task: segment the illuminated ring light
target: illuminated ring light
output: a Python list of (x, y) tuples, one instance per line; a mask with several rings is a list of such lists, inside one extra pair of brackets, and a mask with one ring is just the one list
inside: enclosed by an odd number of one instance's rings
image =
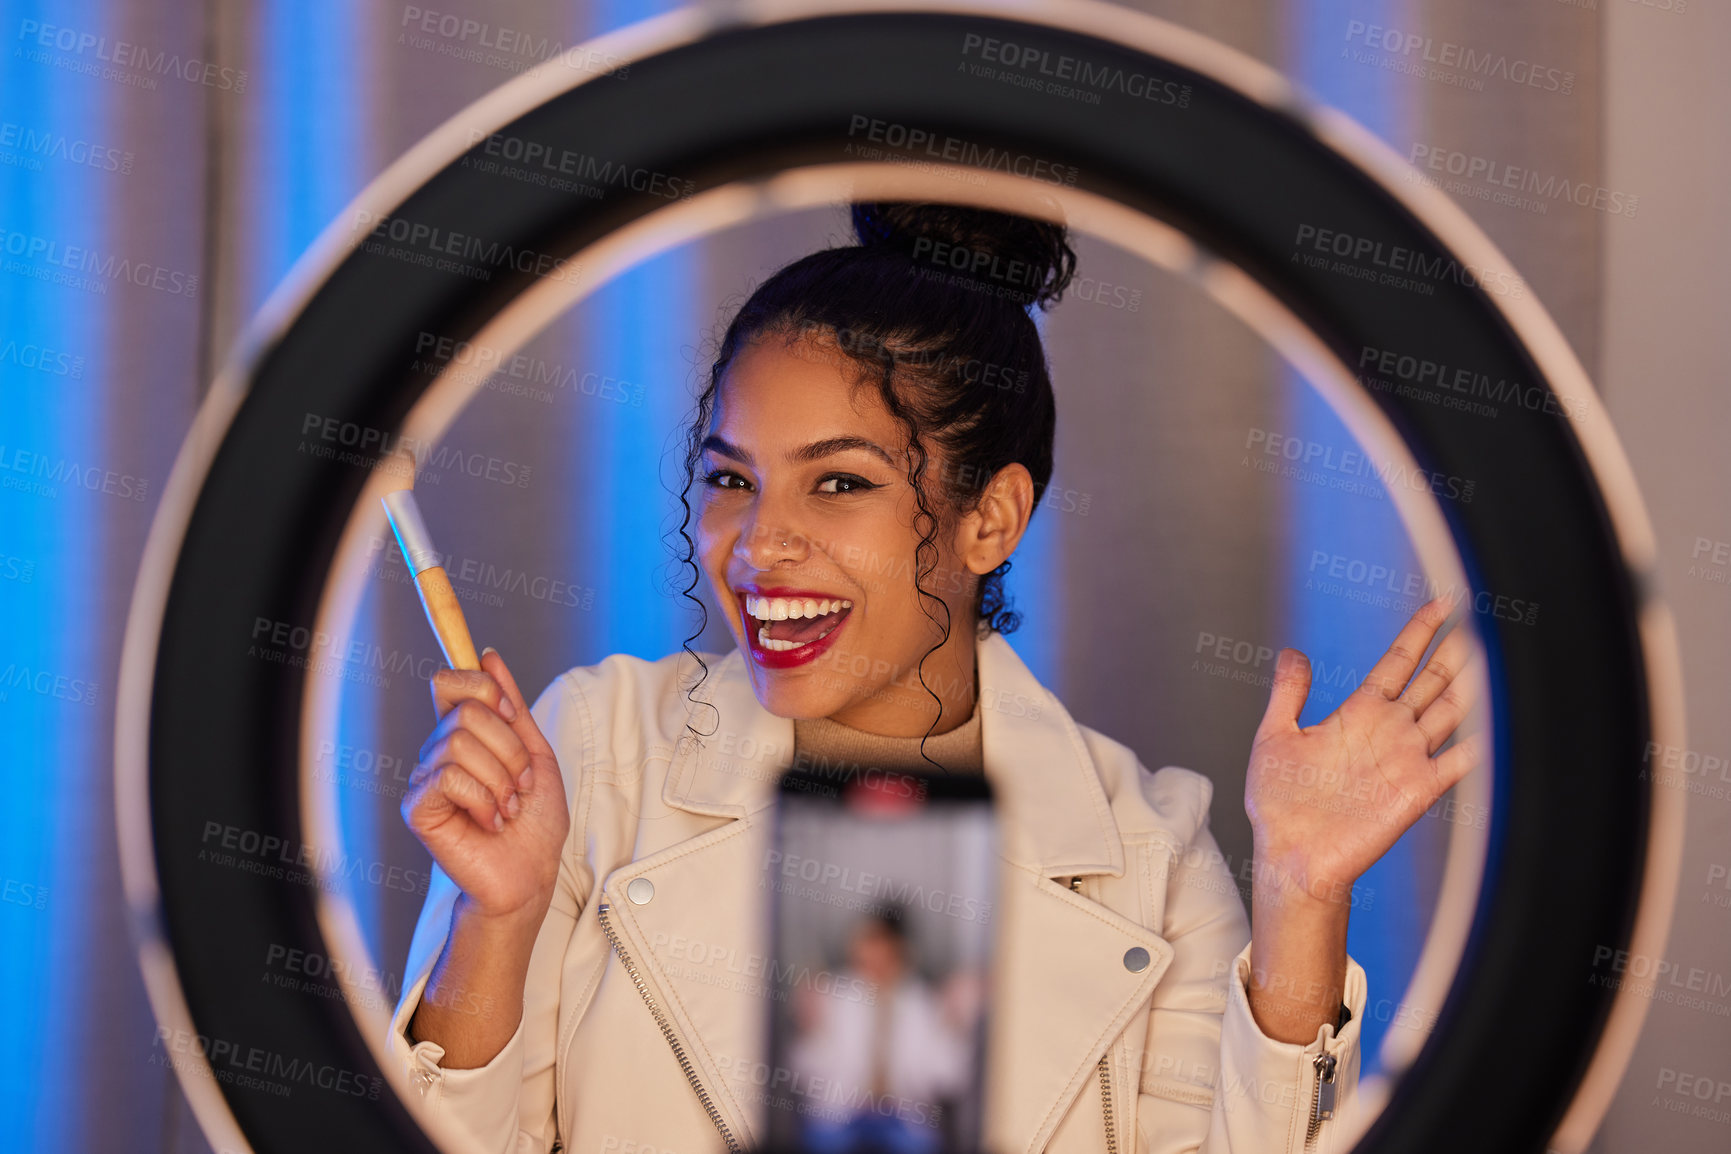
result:
[[(1401, 160), (1346, 118), (1310, 105), (1270, 69), (1189, 31), (1101, 2), (937, 4), (771, 2), (675, 12), (596, 40), (513, 80), (429, 136), (363, 193), (272, 298), (213, 388), (175, 465), (152, 530), (128, 622), (116, 724), (116, 805), (123, 869), (148, 991), (186, 1092), (210, 1140), (229, 1149), (433, 1151), (390, 1080), (381, 1094), (264, 1093), (210, 1078), (205, 1048), (236, 1044), (320, 1068), (380, 1078), (376, 1046), (347, 1007), (255, 981), (271, 944), (336, 957), (354, 949), (340, 899), (257, 873), (209, 869), (197, 859), (210, 821), (294, 847), (328, 844), (331, 821), (303, 779), (307, 716), (330, 691), (299, 671), (246, 656), (254, 620), (335, 624), (354, 597), (328, 585), (377, 505), (367, 472), (296, 452), (306, 412), (396, 434), (439, 435), (462, 407), (465, 389), (408, 370), (423, 330), (514, 349), (577, 298), (648, 251), (771, 211), (834, 202), (840, 189), (915, 188), (928, 198), (1010, 207), (1041, 199), (1194, 278), (1308, 371), (1362, 438), (1396, 436), (1422, 468), (1476, 480), (1475, 500), (1403, 513), (1428, 564), (1439, 528), (1451, 538), (1473, 590), (1521, 596), (1543, 608), (1535, 625), (1477, 614), (1491, 674), (1495, 780), (1483, 886), (1460, 929), (1459, 962), (1435, 1026), (1356, 1148), (1366, 1152), (1581, 1150), (1625, 1068), (1647, 1003), (1598, 979), (1605, 947), (1658, 957), (1671, 916), (1682, 797), (1642, 772), (1648, 742), (1683, 746), (1681, 679), (1670, 617), (1654, 596), (1654, 541), (1627, 462), (1577, 360), (1497, 250), (1442, 193), (1404, 180)], [(466, 167), (492, 133), (695, 182), (677, 202), (653, 185), (592, 199)], [(1351, 371), (1364, 348), (1385, 349), (1520, 383), (1536, 407), (1506, 404), (1494, 420), (1438, 405), (1433, 395), (1355, 388)], [(366, 252), (355, 243), (388, 217), (547, 259), (499, 261), (484, 281)], [(1367, 282), (1304, 261), (1303, 228), (1382, 246), (1369, 260), (1429, 285), (1428, 293)], [(1016, 45), (1023, 76), (1069, 86), (1052, 92), (969, 74), (985, 38)], [(862, 158), (860, 116), (971, 145), (931, 156), (885, 138)], [(975, 172), (963, 195), (956, 174), (1003, 152), (1058, 167)]]

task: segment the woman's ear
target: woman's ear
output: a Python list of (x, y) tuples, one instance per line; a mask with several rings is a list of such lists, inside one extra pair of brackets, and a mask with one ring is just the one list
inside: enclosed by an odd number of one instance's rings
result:
[(972, 573), (985, 574), (992, 571), (1013, 553), (1027, 527), (1034, 503), (1032, 478), (1026, 467), (1019, 463), (1011, 463), (999, 469), (985, 485), (978, 506), (962, 518), (957, 530), (956, 554)]

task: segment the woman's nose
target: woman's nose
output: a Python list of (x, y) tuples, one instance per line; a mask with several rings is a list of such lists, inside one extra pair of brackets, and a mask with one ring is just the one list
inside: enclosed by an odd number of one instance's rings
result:
[(797, 560), (805, 556), (807, 549), (807, 540), (795, 530), (788, 528), (778, 528), (775, 523), (755, 519), (743, 528), (735, 548), (735, 554), (754, 569), (766, 570), (780, 560), (788, 558)]

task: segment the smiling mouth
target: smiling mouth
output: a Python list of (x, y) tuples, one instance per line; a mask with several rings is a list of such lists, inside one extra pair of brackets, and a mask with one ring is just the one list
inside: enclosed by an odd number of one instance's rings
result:
[(756, 624), (755, 642), (763, 651), (784, 652), (798, 649), (822, 639), (839, 626), (851, 610), (853, 602), (846, 599), (783, 598), (746, 594), (744, 600), (748, 626)]

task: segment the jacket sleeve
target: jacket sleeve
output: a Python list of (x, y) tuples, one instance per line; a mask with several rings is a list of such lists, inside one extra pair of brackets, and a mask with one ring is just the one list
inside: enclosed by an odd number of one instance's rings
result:
[[(578, 788), (585, 785), (586, 723), (580, 695), (564, 675), (547, 687), (530, 711), (555, 751), (573, 814), (552, 900), (531, 952), (521, 1018), (515, 1034), (487, 1065), (470, 1069), (447, 1069), (439, 1065), (445, 1052), (436, 1042), (411, 1042), (406, 1029), (448, 937), (458, 888), (435, 862), (426, 900), (414, 931), (404, 973), (404, 990), (392, 1017), (386, 1052), (411, 1089), (410, 1108), (420, 1122), (446, 1149), (501, 1154), (548, 1154), (556, 1141), (555, 1080), (560, 981), (564, 955), (588, 888), (581, 817), (587, 811)], [(451, 996), (464, 999), (461, 989)]]
[[(1321, 1027), (1315, 1040), (1305, 1046), (1270, 1039), (1256, 1023), (1248, 1004), (1250, 925), (1234, 879), (1207, 823), (1208, 782), (1204, 778), (1200, 826), (1188, 845), (1175, 848), (1168, 874), (1163, 932), (1175, 954), (1153, 995), (1137, 1094), (1136, 1149), (1143, 1154), (1309, 1154), (1336, 1150), (1335, 1132), (1349, 1129), (1356, 1101), (1360, 1027), (1367, 991), (1364, 969), (1349, 956), (1343, 997), (1352, 1017), (1337, 1037), (1332, 1022)], [(1325, 1052), (1334, 1059), (1335, 1115), (1309, 1133), (1318, 1072), (1315, 1059)]]

